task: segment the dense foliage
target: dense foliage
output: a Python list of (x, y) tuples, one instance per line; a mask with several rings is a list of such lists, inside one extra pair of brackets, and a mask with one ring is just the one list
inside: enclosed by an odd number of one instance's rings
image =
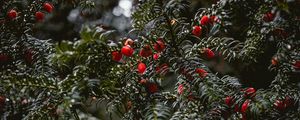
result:
[[(1, 25), (0, 70), (0, 111), (3, 119), (83, 119), (79, 114), (97, 115), (91, 112), (90, 108), (95, 105), (97, 109), (104, 109), (97, 105), (105, 103), (105, 109), (108, 119), (127, 119), (131, 120), (146, 119), (170, 119), (174, 120), (189, 119), (294, 119), (300, 118), (300, 92), (299, 88), (300, 68), (300, 3), (296, 0), (285, 1), (281, 0), (222, 0), (215, 3), (209, 8), (200, 8), (195, 14), (191, 9), (191, 0), (140, 0), (132, 14), (132, 30), (123, 38), (117, 38), (117, 32), (106, 30), (102, 25), (82, 26), (79, 39), (55, 42), (50, 40), (40, 40), (33, 36), (35, 24), (44, 22), (45, 14), (51, 14), (56, 5), (66, 4), (71, 1), (49, 1), (35, 0), (26, 2), (5, 0), (1, 3), (0, 16)], [(94, 6), (93, 1), (73, 1), (72, 4), (87, 8)]]

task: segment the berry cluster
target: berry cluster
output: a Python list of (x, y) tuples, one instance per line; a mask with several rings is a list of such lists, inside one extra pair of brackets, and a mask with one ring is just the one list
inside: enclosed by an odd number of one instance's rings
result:
[[(18, 15), (23, 13), (18, 13), (17, 9), (12, 9), (8, 11), (7, 14), (8, 18), (12, 20), (13, 20), (17, 19)], [(54, 8), (54, 7), (51, 3), (47, 2), (43, 4), (43, 7), (44, 11), (49, 12), (47, 13), (52, 13)], [(36, 11), (35, 13), (35, 17), (36, 21), (43, 21), (45, 17), (45, 16), (44, 12), (40, 11)]]

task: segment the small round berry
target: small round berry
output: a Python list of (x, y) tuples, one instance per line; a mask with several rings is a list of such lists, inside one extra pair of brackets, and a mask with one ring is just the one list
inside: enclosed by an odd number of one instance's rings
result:
[(54, 6), (50, 3), (47, 2), (43, 4), (43, 6), (44, 10), (48, 12), (48, 13), (52, 13), (54, 7), (52, 7)]
[(158, 85), (154, 83), (149, 83), (151, 84), (148, 84), (147, 88), (150, 93), (152, 94), (156, 92), (158, 92)]
[(205, 15), (205, 16), (202, 17), (200, 21), (200, 24), (203, 25), (207, 25), (211, 22), (210, 21), (209, 17)]
[(184, 91), (184, 85), (183, 84), (179, 84), (178, 89), (177, 90), (178, 94), (182, 94)]
[(9, 56), (5, 54), (0, 54), (0, 63), (4, 63), (8, 61), (9, 60)]
[(157, 53), (153, 55), (153, 59), (156, 60), (158, 60), (160, 56), (160, 55), (161, 54)]
[(269, 12), (265, 14), (264, 13), (263, 20), (266, 22), (270, 22), (274, 20), (275, 16), (273, 13)]
[(118, 62), (119, 61), (122, 59), (122, 54), (118, 51), (114, 51), (111, 53), (112, 57), (113, 60)]
[(205, 78), (207, 75), (208, 74), (206, 70), (199, 68), (198, 68), (194, 71), (197, 73), (198, 73), (201, 78)]
[(296, 61), (294, 64), (294, 68), (298, 70), (300, 70), (300, 60)]
[(192, 32), (192, 34), (198, 37), (200, 37), (202, 33), (202, 27), (200, 26), (194, 26)]
[(126, 56), (129, 57), (131, 57), (132, 56), (134, 51), (132, 47), (131, 49), (131, 47), (127, 45), (128, 46), (123, 46), (121, 50), (121, 53)]
[(140, 64), (139, 62), (137, 67), (138, 71), (139, 74), (144, 74), (144, 72), (145, 72), (147, 67), (145, 63), (140, 62)]
[(11, 10), (7, 13), (9, 18), (11, 19), (15, 19), (18, 15), (17, 11), (13, 9)]
[(241, 111), (242, 113), (246, 113), (247, 110), (250, 104), (250, 100), (248, 99), (242, 104)]
[(227, 96), (225, 99), (225, 104), (229, 106), (230, 108), (232, 106), (234, 102), (232, 97), (231, 96)]
[(42, 12), (39, 11), (35, 13), (36, 21), (40, 21), (39, 22), (44, 20), (45, 16), (46, 15)]
[(207, 59), (211, 59), (215, 57), (215, 54), (211, 49), (207, 48), (204, 50), (204, 54)]
[(161, 40), (159, 38), (159, 41), (158, 39), (154, 45), (154, 50), (157, 50), (155, 51), (160, 52), (164, 50), (166, 46), (165, 47), (165, 43)]
[(250, 87), (251, 88), (246, 89), (244, 96), (250, 98), (252, 98), (256, 96), (256, 90), (254, 88)]
[(276, 100), (275, 104), (274, 102), (274, 107), (279, 111), (284, 111), (286, 107), (286, 106), (283, 101), (279, 100)]
[(152, 55), (153, 54), (151, 49), (149, 45), (145, 45), (140, 51), (139, 55), (142, 57), (148, 57)]

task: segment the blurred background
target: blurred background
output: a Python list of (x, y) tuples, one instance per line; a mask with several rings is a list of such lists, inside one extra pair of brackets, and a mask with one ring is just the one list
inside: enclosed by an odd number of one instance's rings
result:
[[(74, 5), (71, 0), (66, 0), (70, 3), (64, 4), (60, 4), (55, 6), (55, 10), (53, 14), (47, 14), (46, 21), (37, 25), (34, 30), (35, 32), (35, 37), (42, 39), (48, 39), (50, 38), (55, 41), (69, 40), (73, 40), (79, 37), (79, 32), (83, 25), (96, 25), (108, 30), (116, 30), (117, 34), (117, 38), (121, 36), (126, 38), (126, 34), (131, 28), (131, 22), (130, 17), (131, 13), (138, 4), (144, 0), (88, 0), (84, 2), (80, 2), (81, 6), (74, 8)], [(194, 13), (201, 7), (208, 7), (212, 4), (216, 2), (216, 0), (188, 0), (191, 4), (191, 13)], [(193, 14), (189, 15), (193, 18)]]

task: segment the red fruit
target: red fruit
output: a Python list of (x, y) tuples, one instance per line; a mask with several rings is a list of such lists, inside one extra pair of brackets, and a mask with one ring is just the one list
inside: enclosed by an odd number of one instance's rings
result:
[(294, 68), (298, 70), (299, 68), (300, 70), (300, 60), (296, 61), (294, 64)]
[(32, 64), (33, 60), (33, 54), (34, 56), (33, 51), (33, 50), (30, 49), (25, 51), (25, 55), (24, 58), (25, 56), (25, 61), (30, 64)]
[(255, 97), (256, 94), (256, 90), (254, 88), (250, 87), (251, 88), (246, 89), (244, 96), (250, 98), (251, 98)]
[(229, 106), (230, 108), (232, 106), (234, 102), (231, 96), (227, 96), (225, 99), (225, 104)]
[(0, 96), (0, 104), (1, 106), (5, 104), (6, 100), (6, 97), (4, 96)]
[(200, 21), (201, 26), (202, 25), (206, 25), (210, 23), (210, 18), (209, 20), (208, 15), (207, 17), (206, 15), (202, 17)]
[(112, 57), (113, 60), (118, 62), (119, 61), (122, 59), (122, 54), (118, 51), (114, 51), (111, 53)]
[(53, 10), (53, 5), (50, 3), (44, 3), (43, 6), (44, 10), (48, 12), (49, 13), (51, 13)]
[(277, 66), (278, 64), (278, 62), (277, 57), (273, 57), (275, 58), (272, 58), (271, 62), (272, 66)]
[(121, 53), (126, 56), (128, 57), (132, 56), (134, 51), (132, 47), (131, 49), (131, 47), (127, 45), (128, 46), (123, 46), (121, 50)]
[(151, 49), (149, 45), (147, 45), (143, 47), (140, 51), (139, 55), (142, 57), (148, 57), (152, 55), (153, 54)]
[(134, 45), (134, 41), (131, 39), (127, 39), (124, 44), (124, 46), (129, 46), (127, 45), (132, 46)]
[(234, 107), (234, 111), (237, 112), (241, 111), (240, 110), (239, 106), (236, 104)]
[(0, 96), (0, 111), (2, 112), (4, 108), (6, 100), (6, 97), (4, 96)]
[(250, 103), (250, 100), (248, 99), (242, 104), (241, 111), (242, 113), (246, 113), (247, 110)]
[(207, 75), (208, 74), (207, 71), (203, 70), (205, 69), (198, 68), (194, 71), (196, 71), (196, 73), (198, 73), (201, 78), (205, 78)]
[(43, 21), (45, 16), (43, 12), (38, 11), (38, 12), (35, 13), (36, 20), (39, 21)]
[(179, 84), (177, 92), (179, 93), (177, 94), (182, 94), (184, 90), (184, 85), (183, 84)]
[(154, 45), (154, 49), (158, 52), (160, 52), (164, 50), (166, 46), (165, 45), (163, 41), (161, 40), (160, 40), (156, 41), (156, 43)]
[(156, 60), (158, 60), (160, 56), (160, 55), (161, 54), (157, 53), (153, 55), (153, 59)]
[(0, 63), (3, 63), (8, 61), (9, 59), (8, 55), (2, 54), (0, 54)]
[(13, 9), (11, 10), (7, 13), (9, 18), (11, 19), (15, 19), (18, 15), (16, 10)]
[(190, 95), (189, 94), (187, 98), (189, 98), (187, 99), (191, 101), (194, 100), (195, 97), (191, 94)]
[(141, 62), (139, 63), (138, 64), (138, 68), (137, 66), (138, 72), (138, 73), (143, 74), (144, 74), (144, 73), (146, 70), (146, 64), (145, 64)]
[(283, 101), (279, 100), (275, 100), (277, 101), (274, 103), (275, 108), (279, 111), (284, 111), (286, 107)]
[(217, 21), (217, 17), (213, 15), (213, 16), (210, 17), (210, 23), (213, 23)]
[(264, 13), (263, 20), (266, 22), (270, 22), (274, 20), (275, 16), (273, 13), (269, 12), (265, 14)]
[(200, 37), (202, 33), (202, 27), (200, 26), (194, 26), (192, 32), (192, 34), (198, 37)]
[(147, 80), (145, 79), (143, 79), (139, 81), (140, 84), (145, 85), (147, 82)]
[(286, 106), (287, 107), (292, 107), (294, 104), (294, 100), (287, 96), (288, 97), (285, 97), (284, 103)]
[(131, 109), (132, 105), (132, 103), (133, 102), (129, 101), (127, 103), (127, 109)]
[(208, 59), (210, 59), (214, 58), (215, 54), (214, 53), (211, 49), (207, 48), (204, 50), (205, 57)]
[(148, 88), (147, 86), (149, 92), (152, 93), (154, 93), (158, 91), (158, 87), (157, 84), (153, 83), (148, 84)]

